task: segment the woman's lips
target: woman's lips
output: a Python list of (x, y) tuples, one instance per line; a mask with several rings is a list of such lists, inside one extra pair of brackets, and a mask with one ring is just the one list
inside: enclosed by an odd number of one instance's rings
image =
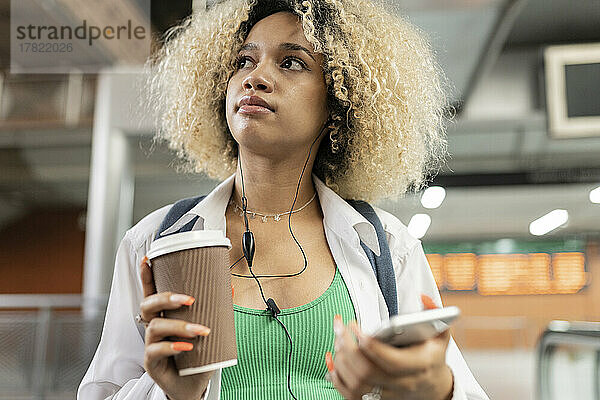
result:
[(243, 105), (239, 108), (238, 112), (244, 114), (262, 114), (271, 113), (274, 112), (267, 108), (261, 106), (255, 105)]

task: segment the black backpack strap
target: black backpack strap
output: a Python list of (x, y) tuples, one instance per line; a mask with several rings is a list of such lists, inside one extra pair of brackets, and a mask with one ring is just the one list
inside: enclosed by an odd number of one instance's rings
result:
[(380, 251), (380, 256), (375, 255), (372, 250), (361, 241), (360, 243), (371, 263), (380, 288), (387, 305), (390, 317), (398, 314), (397, 292), (394, 268), (385, 232), (379, 218), (372, 207), (368, 203), (361, 200), (345, 200), (351, 205), (369, 221), (374, 227), (377, 235)]
[[(163, 235), (163, 232), (177, 221), (187, 212), (206, 197), (205, 195), (186, 198), (176, 201), (170, 209), (162, 221), (155, 237), (157, 239), (167, 235)], [(171, 232), (174, 233), (191, 231), (199, 216), (195, 216), (191, 221), (187, 223), (176, 232)]]

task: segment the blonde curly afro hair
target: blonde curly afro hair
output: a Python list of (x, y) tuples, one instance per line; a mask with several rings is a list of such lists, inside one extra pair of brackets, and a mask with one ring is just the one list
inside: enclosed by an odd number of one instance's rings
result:
[(148, 60), (150, 100), (158, 116), (155, 140), (166, 140), (181, 162), (177, 169), (185, 172), (202, 173), (221, 181), (235, 172), (237, 161), (237, 145), (227, 125), (225, 104), (227, 84), (235, 69), (236, 56), (253, 25), (263, 18), (280, 11), (290, 12), (298, 16), (306, 38), (324, 58), (323, 72), (328, 91), (327, 100), (330, 112), (329, 133), (321, 142), (312, 171), (329, 187), (343, 198), (376, 202), (383, 199), (402, 197), (408, 190), (419, 190), (426, 186), (428, 177), (437, 172), (446, 156), (447, 143), (445, 135), (448, 105), (443, 72), (436, 62), (432, 49), (424, 33), (405, 19), (374, 0), (225, 0), (192, 15), (166, 33), (162, 47)]

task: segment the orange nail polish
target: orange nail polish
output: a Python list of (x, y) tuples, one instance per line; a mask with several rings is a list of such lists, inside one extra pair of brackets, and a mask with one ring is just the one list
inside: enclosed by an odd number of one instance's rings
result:
[(195, 302), (195, 298), (191, 296), (190, 296), (188, 300), (182, 304), (187, 305), (188, 305), (188, 306), (193, 304)]
[(142, 258), (142, 263), (145, 263), (143, 264), (147, 263), (148, 259), (147, 255), (146, 257), (145, 255), (143, 259)]
[(341, 315), (338, 314), (334, 316), (333, 329), (336, 336), (341, 336), (344, 334), (345, 326), (342, 319)]
[(193, 348), (193, 344), (192, 343), (184, 342), (174, 342), (171, 346), (173, 350), (178, 351), (188, 351), (192, 349)]
[(421, 300), (423, 304), (425, 309), (434, 309), (438, 308), (430, 297), (424, 294), (421, 294)]
[(330, 352), (326, 352), (325, 357), (327, 367), (329, 372), (332, 372), (334, 368), (333, 362), (332, 360), (332, 356)]

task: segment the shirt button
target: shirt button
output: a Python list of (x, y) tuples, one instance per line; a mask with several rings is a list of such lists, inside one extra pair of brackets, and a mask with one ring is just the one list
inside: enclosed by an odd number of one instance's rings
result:
[(364, 283), (361, 281), (359, 284), (360, 288), (363, 289), (364, 289)]

